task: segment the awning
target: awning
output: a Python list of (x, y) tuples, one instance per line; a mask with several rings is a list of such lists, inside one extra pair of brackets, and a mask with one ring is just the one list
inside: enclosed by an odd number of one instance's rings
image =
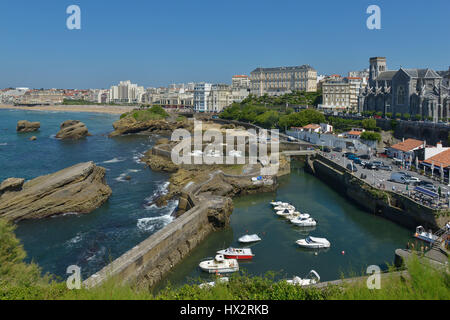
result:
[(416, 187), (415, 190), (416, 191), (426, 195), (433, 198), (438, 198), (439, 196), (438, 194), (429, 190), (425, 188), (420, 187)]

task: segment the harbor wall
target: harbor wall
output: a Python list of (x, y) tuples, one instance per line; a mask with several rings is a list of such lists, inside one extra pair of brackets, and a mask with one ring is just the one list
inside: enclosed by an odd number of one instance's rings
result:
[(443, 225), (448, 217), (448, 213), (443, 213), (422, 205), (403, 195), (386, 190), (380, 190), (373, 187), (363, 180), (352, 174), (342, 166), (318, 154), (313, 160), (307, 163), (306, 170), (322, 180), (365, 210), (373, 214), (390, 220), (410, 229), (415, 229), (419, 224), (426, 228), (437, 229)]

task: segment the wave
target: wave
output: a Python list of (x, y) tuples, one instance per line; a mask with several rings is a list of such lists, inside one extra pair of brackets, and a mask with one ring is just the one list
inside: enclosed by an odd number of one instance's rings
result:
[(137, 152), (133, 155), (133, 161), (138, 164), (142, 164), (143, 162), (142, 163), (141, 159), (144, 155), (143, 153)]
[(166, 207), (162, 208), (162, 211), (167, 214), (161, 216), (144, 218), (138, 219), (137, 226), (139, 230), (144, 231), (155, 231), (156, 229), (160, 229), (172, 222), (175, 218), (173, 215), (174, 210), (178, 207), (178, 200), (170, 201), (170, 203)]
[(125, 159), (123, 159), (113, 158), (113, 159), (102, 162), (103, 163), (107, 164), (112, 163), (116, 163), (125, 161)]
[(0, 143), (0, 146), (4, 146), (8, 145), (8, 143)]
[(83, 238), (82, 234), (78, 233), (76, 236), (69, 240), (67, 242), (69, 246), (73, 245), (77, 243), (78, 243), (83, 240)]
[(152, 195), (146, 198), (145, 199), (146, 203), (144, 206), (148, 209), (153, 208), (151, 207), (156, 206), (154, 203), (158, 198), (162, 196), (167, 195), (169, 191), (169, 187), (170, 183), (169, 181), (165, 181), (165, 182), (159, 184), (156, 188), (156, 189)]
[(142, 170), (134, 169), (128, 169), (123, 173), (118, 176), (118, 177), (114, 179), (119, 182), (124, 182), (128, 180), (126, 179), (129, 174), (132, 173), (140, 172)]

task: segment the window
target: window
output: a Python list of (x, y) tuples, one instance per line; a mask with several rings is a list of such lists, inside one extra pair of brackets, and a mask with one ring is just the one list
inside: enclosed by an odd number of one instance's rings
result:
[(402, 105), (405, 104), (405, 99), (406, 95), (405, 88), (403, 86), (399, 86), (397, 93), (397, 103), (398, 105)]

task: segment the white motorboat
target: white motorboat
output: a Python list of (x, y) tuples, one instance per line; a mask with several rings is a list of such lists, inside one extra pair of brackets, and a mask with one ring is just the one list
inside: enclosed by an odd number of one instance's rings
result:
[(295, 211), (292, 215), (287, 217), (288, 218), (291, 220), (297, 218), (306, 219), (310, 218), (310, 215), (306, 213), (303, 213), (303, 214), (297, 211)]
[(254, 235), (245, 235), (239, 238), (238, 241), (242, 243), (248, 243), (257, 242), (263, 240), (256, 234), (252, 234)]
[(290, 216), (294, 214), (295, 210), (285, 209), (279, 211), (278, 212), (277, 210), (276, 215), (283, 217), (285, 217)]
[(216, 280), (216, 281), (204, 283), (200, 284), (199, 287), (203, 289), (206, 288), (214, 287), (216, 284), (217, 283), (225, 283), (229, 282), (229, 278), (227, 277), (221, 277)]
[(275, 202), (275, 201), (269, 203), (274, 207), (281, 206), (289, 205), (289, 204), (284, 202), (278, 201)]
[(217, 255), (218, 254), (224, 255), (225, 259), (235, 259), (240, 260), (251, 259), (255, 256), (250, 248), (228, 248), (223, 250), (217, 251)]
[(296, 276), (291, 280), (287, 280), (285, 281), (289, 284), (301, 286), (306, 286), (316, 284), (320, 282), (320, 277), (318, 273), (314, 270), (311, 270), (307, 277), (303, 279), (297, 276)]
[(424, 241), (431, 243), (435, 242), (438, 238), (438, 236), (434, 235), (431, 230), (428, 232), (426, 232), (423, 226), (418, 226), (416, 229), (416, 233), (413, 235), (417, 238)]
[(305, 227), (316, 226), (317, 224), (317, 222), (313, 219), (309, 217), (310, 218), (302, 218), (298, 217), (300, 218), (295, 218), (290, 220), (290, 222), (298, 226)]
[(234, 272), (239, 271), (239, 265), (237, 260), (235, 259), (225, 259), (224, 255), (216, 255), (214, 259), (210, 260), (207, 260), (200, 262), (199, 266), (203, 271), (211, 273), (230, 273)]
[(315, 249), (320, 248), (328, 248), (332, 245), (330, 243), (327, 239), (323, 238), (319, 238), (310, 236), (306, 238), (298, 240), (296, 242), (299, 246), (307, 248)]
[(281, 211), (287, 209), (293, 211), (295, 211), (295, 207), (291, 205), (286, 205), (288, 206), (280, 206), (274, 207), (274, 210), (277, 211)]

